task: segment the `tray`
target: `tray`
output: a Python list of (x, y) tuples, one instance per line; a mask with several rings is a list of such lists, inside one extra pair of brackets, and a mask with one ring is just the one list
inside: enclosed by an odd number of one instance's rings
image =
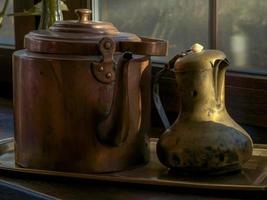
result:
[(9, 171), (23, 173), (62, 177), (66, 177), (84, 179), (103, 181), (128, 183), (132, 183), (146, 185), (154, 185), (158, 186), (196, 188), (202, 189), (219, 190), (256, 191), (267, 191), (267, 145), (254, 145), (253, 156), (243, 167), (241, 171), (236, 173), (225, 175), (206, 177), (202, 176), (198, 177), (190, 176), (172, 176), (168, 173), (168, 169), (161, 164), (158, 160), (155, 152), (155, 148), (157, 140), (152, 138), (150, 142), (151, 152), (151, 161), (145, 166), (130, 170), (115, 173), (95, 174), (86, 174), (63, 172), (32, 169), (19, 167), (15, 165), (14, 156), (14, 142), (13, 138), (7, 138), (9, 139), (0, 140), (0, 171)]

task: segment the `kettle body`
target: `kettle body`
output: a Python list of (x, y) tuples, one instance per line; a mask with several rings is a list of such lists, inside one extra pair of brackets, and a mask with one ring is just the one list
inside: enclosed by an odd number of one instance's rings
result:
[(173, 125), (170, 126), (161, 137), (157, 145), (157, 150), (158, 156), (161, 162), (168, 167), (177, 172), (194, 173), (224, 173), (237, 170), (249, 159), (252, 154), (252, 140), (246, 131), (242, 128), (231, 118), (226, 109), (224, 100), (225, 80), (225, 73), (228, 62), (225, 56), (222, 52), (215, 50), (204, 50), (193, 47), (191, 51), (177, 59), (174, 65), (178, 91), (181, 97), (180, 108), (180, 113), (178, 118)]
[[(131, 92), (129, 95), (129, 117), (130, 123), (127, 131), (128, 137), (123, 143), (116, 146), (107, 145), (99, 140), (97, 136), (97, 122), (109, 112), (112, 102), (114, 91), (114, 84), (106, 84), (100, 83), (96, 80), (91, 71), (91, 66), (93, 61), (97, 61), (97, 57), (78, 57), (72, 56), (70, 61), (67, 56), (42, 55), (37, 53), (31, 53), (26, 50), (19, 50), (14, 55), (14, 96), (15, 118), (16, 163), (21, 166), (25, 167), (51, 170), (85, 172), (105, 172), (122, 170), (129, 167), (146, 163), (149, 158), (149, 154), (147, 133), (149, 128), (150, 118), (150, 103), (147, 99), (150, 92), (149, 86), (150, 78), (150, 67), (148, 57), (133, 58), (128, 72), (131, 76), (128, 87)], [(116, 121), (116, 123), (124, 123), (121, 121)], [(123, 109), (122, 106), (117, 109)]]

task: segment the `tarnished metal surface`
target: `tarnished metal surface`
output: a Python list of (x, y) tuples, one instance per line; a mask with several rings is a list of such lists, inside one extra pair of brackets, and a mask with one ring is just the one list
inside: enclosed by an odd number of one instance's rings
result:
[(40, 169), (79, 172), (104, 172), (117, 171), (137, 165), (146, 163), (148, 159), (147, 136), (150, 118), (150, 104), (149, 100), (150, 90), (150, 70), (149, 59), (143, 56), (135, 57), (128, 61), (121, 57), (122, 61), (117, 67), (116, 83), (104, 84), (96, 80), (91, 71), (91, 64), (96, 61), (89, 57), (87, 61), (73, 56), (71, 61), (55, 55), (34, 54), (33, 59), (26, 50), (14, 53), (14, 108), (16, 148), (16, 162), (22, 166)]
[(5, 170), (14, 172), (46, 175), (50, 176), (65, 177), (85, 179), (104, 181), (130, 183), (163, 186), (193, 188), (198, 188), (214, 190), (232, 190), (243, 191), (241, 190), (250, 191), (267, 191), (267, 145), (254, 145), (253, 155), (251, 159), (243, 166), (241, 171), (227, 175), (213, 176), (184, 176), (180, 175), (174, 176), (169, 174), (168, 169), (161, 164), (158, 160), (155, 152), (155, 148), (157, 140), (155, 139), (150, 139), (151, 161), (145, 166), (141, 166), (138, 168), (115, 173), (95, 174), (89, 174), (71, 173), (51, 171), (39, 170), (19, 167), (15, 165), (13, 148), (8, 148), (13, 146), (12, 140), (0, 142), (0, 170), (5, 171)]
[(155, 55), (165, 56), (167, 52), (167, 42), (162, 40), (145, 38), (140, 38), (134, 34), (119, 32), (111, 23), (103, 22), (94, 22), (89, 19), (90, 9), (77, 10), (80, 20), (58, 21), (48, 30), (33, 31), (25, 36), (25, 50), (16, 51), (13, 55), (13, 80), (16, 157), (16, 163), (20, 166), (46, 170), (57, 170), (69, 172), (89, 173), (112, 172), (130, 168), (137, 165), (145, 164), (149, 160), (148, 138), (147, 134), (150, 126), (150, 87), (151, 73), (150, 56)]
[(225, 75), (226, 69), (229, 64), (224, 53), (217, 50), (203, 50), (203, 46), (195, 43), (191, 49), (178, 58), (174, 64), (174, 68), (178, 91), (180, 95), (180, 115), (171, 127), (167, 129), (161, 137), (157, 146), (157, 152), (161, 162), (179, 173), (183, 172), (188, 173), (224, 173), (240, 169), (241, 165), (245, 163), (250, 157), (252, 153), (252, 140), (246, 131), (234, 121), (228, 113), (225, 104)]

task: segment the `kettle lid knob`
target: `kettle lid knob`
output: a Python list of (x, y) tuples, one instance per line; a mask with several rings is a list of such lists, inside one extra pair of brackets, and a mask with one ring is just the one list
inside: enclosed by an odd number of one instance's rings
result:
[(201, 52), (204, 48), (201, 44), (197, 43), (196, 43), (192, 45), (190, 49), (193, 53), (196, 53)]
[(91, 21), (91, 17), (92, 11), (89, 9), (76, 9), (75, 12), (76, 13), (78, 17), (78, 21), (81, 23), (89, 23)]

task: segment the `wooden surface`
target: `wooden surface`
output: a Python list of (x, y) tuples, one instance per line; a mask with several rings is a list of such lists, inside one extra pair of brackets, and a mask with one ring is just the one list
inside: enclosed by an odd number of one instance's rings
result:
[[(242, 194), (234, 192), (216, 191), (211, 192), (206, 190), (175, 189), (173, 188), (162, 188), (149, 186), (130, 184), (124, 184), (94, 181), (72, 179), (68, 178), (55, 178), (38, 175), (30, 176), (17, 173), (9, 173), (0, 171), (0, 180), (7, 181), (12, 184), (25, 187), (30, 189), (36, 191), (62, 199), (109, 199), (113, 200), (128, 199), (130, 200), (135, 199), (158, 199), (170, 200), (179, 199), (200, 199), (198, 200), (207, 199), (213, 199), (217, 200), (230, 199), (264, 199), (265, 193), (258, 192), (245, 194), (243, 191)], [(13, 126), (11, 121), (13, 114), (11, 103), (12, 102), (0, 99), (0, 113), (2, 117), (0, 121), (7, 131), (1, 131), (0, 138), (12, 136), (12, 134), (7, 130)], [(0, 194), (7, 199), (11, 199), (20, 193), (14, 189), (10, 190), (10, 188), (0, 187), (1, 191)], [(38, 199), (37, 197), (32, 199)]]
[(12, 137), (13, 137), (13, 117), (12, 103), (11, 102), (4, 99), (0, 98), (0, 140), (5, 138)]
[(85, 199), (107, 199), (122, 200), (126, 199), (133, 200), (137, 199), (140, 200), (147, 200), (154, 199), (159, 200), (163, 199), (165, 200), (186, 199), (200, 199), (198, 200), (207, 199), (221, 200), (226, 199), (262, 199), (266, 194), (261, 192), (253, 193), (249, 193), (243, 192), (241, 193), (221, 191), (215, 191), (211, 192), (206, 190), (193, 190), (185, 189), (163, 188), (130, 184), (123, 184), (103, 182), (91, 181), (84, 181), (72, 179), (66, 179), (50, 178), (39, 176), (35, 176), (33, 177), (9, 174), (4, 175), (6, 176), (0, 175), (0, 179), (4, 180), (17, 185), (26, 187), (39, 192), (62, 199), (76, 199), (80, 200)]
[(37, 192), (24, 187), (12, 184), (9, 183), (0, 179), (0, 199), (4, 199), (6, 200), (11, 199), (11, 200), (15, 199), (24, 200), (37, 200), (35, 199), (42, 200), (46, 200), (55, 199), (54, 197), (50, 196), (40, 193)]

